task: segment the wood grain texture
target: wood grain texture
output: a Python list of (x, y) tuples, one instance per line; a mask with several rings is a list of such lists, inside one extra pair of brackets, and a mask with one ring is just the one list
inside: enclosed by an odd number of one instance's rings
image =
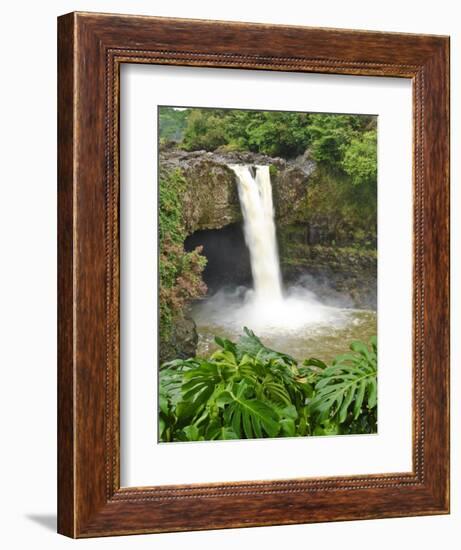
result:
[(74, 18), (70, 16), (58, 20), (58, 137), (59, 150), (57, 171), (58, 177), (58, 359), (58, 438), (57, 446), (58, 452), (58, 530), (71, 536), (75, 536), (74, 523), (75, 514), (74, 501), (74, 482), (75, 464), (73, 455), (74, 445), (74, 398), (73, 317), (74, 296), (73, 281), (73, 254), (74, 250), (73, 197), (74, 182), (73, 173), (74, 149), (74, 123), (73, 119), (74, 85), (73, 57), (74, 53)]
[[(449, 508), (449, 230), (449, 41), (447, 37), (128, 16), (76, 13), (59, 17), (59, 161), (58, 165), (59, 213), (59, 418), (58, 422), (59, 470), (59, 532), (74, 537), (296, 523), (447, 513)], [(342, 74), (405, 77), (414, 80), (414, 251), (413, 471), (369, 476), (133, 488), (120, 488), (119, 475), (119, 185), (119, 67), (124, 62)]]

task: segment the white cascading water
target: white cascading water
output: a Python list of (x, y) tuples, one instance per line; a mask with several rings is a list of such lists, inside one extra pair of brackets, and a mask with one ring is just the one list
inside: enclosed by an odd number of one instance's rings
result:
[(239, 198), (243, 215), (245, 240), (249, 250), (255, 296), (256, 300), (274, 302), (282, 300), (282, 289), (274, 217), (274, 213), (269, 166), (255, 166), (253, 175), (250, 167), (246, 165), (229, 165), (237, 177)]

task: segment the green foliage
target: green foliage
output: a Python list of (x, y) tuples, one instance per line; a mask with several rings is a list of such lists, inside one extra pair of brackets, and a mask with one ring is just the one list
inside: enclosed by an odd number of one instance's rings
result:
[(338, 170), (340, 168), (344, 150), (347, 146), (355, 132), (356, 120), (360, 117), (351, 115), (340, 115), (320, 114), (312, 116), (312, 122), (308, 129), (311, 154), (316, 161), (320, 163), (326, 164), (332, 169)]
[[(322, 364), (322, 370), (315, 385), (315, 396), (310, 403), (311, 411), (318, 412), (320, 421), (334, 419), (340, 424), (344, 423), (347, 419), (356, 421), (363, 412), (364, 407), (370, 410), (375, 408), (377, 403), (377, 345), (376, 336), (370, 340), (371, 350), (361, 342), (353, 342), (350, 347), (352, 352), (336, 357), (331, 366)], [(310, 359), (303, 363), (307, 366), (319, 366), (319, 361)]]
[(278, 171), (277, 167), (273, 164), (271, 164), (269, 168), (269, 170), (271, 178), (277, 177)]
[(376, 129), (365, 132), (361, 136), (352, 138), (348, 146), (344, 151), (344, 155), (342, 161), (342, 166), (344, 170), (351, 178), (354, 185), (358, 185), (367, 184), (376, 186), (377, 174), (377, 131)]
[(320, 164), (351, 177), (352, 182), (356, 185), (372, 183), (376, 180), (376, 117), (365, 115), (353, 115), (260, 111), (225, 109), (211, 109), (193, 108), (186, 111), (175, 111), (170, 108), (162, 108), (161, 121), (165, 129), (161, 131), (161, 137), (166, 137), (171, 130), (168, 117), (184, 117), (180, 123), (185, 125), (181, 146), (187, 150), (205, 150), (212, 151), (218, 148), (229, 151), (238, 150), (256, 152), (288, 158), (297, 156), (309, 149), (313, 158)]
[(247, 116), (255, 118), (247, 127), (247, 139), (250, 150), (264, 153), (271, 156), (294, 157), (303, 153), (307, 147), (308, 143), (308, 127), (309, 115), (299, 113), (277, 112), (263, 112), (259, 113), (259, 120), (250, 112)]
[(213, 109), (192, 109), (188, 119), (187, 126), (184, 133), (183, 148), (187, 150), (197, 150), (202, 149), (211, 151), (228, 142), (225, 121), (223, 114), (225, 111)]
[(310, 143), (309, 147), (313, 158), (330, 171), (349, 176), (353, 186), (371, 186), (376, 189), (377, 169), (377, 130), (375, 117), (364, 115), (312, 115), (313, 122), (309, 129)]
[[(319, 167), (311, 177), (306, 192), (305, 209), (299, 218), (301, 225), (306, 219), (312, 227), (317, 228), (326, 240), (318, 241), (318, 244), (329, 246), (333, 245), (340, 248), (353, 247), (359, 250), (376, 251), (377, 225), (377, 189), (375, 184), (354, 185), (350, 177), (338, 171), (335, 175), (325, 167)], [(294, 250), (299, 239), (296, 234), (290, 235), (285, 239), (284, 234), (287, 228), (282, 227), (278, 235), (282, 256), (296, 254)], [(340, 252), (336, 247), (336, 253)]]
[(160, 324), (160, 347), (169, 341), (171, 335), (174, 321), (183, 316), (185, 307), (194, 299), (204, 295), (207, 289), (202, 279), (201, 275), (206, 263), (206, 258), (201, 255), (201, 246), (190, 252), (186, 252), (184, 248), (185, 232), (182, 217), (182, 205), (181, 198), (185, 190), (186, 183), (180, 172), (176, 171), (161, 176), (159, 183), (159, 298)]
[(170, 142), (178, 142), (182, 140), (187, 123), (189, 113), (188, 109), (180, 110), (170, 107), (160, 107), (158, 112), (159, 120), (159, 136), (161, 143)]
[(221, 347), (208, 359), (195, 358), (184, 360), (176, 360), (163, 364), (160, 371), (159, 410), (159, 440), (164, 441), (192, 441), (222, 439), (245, 439), (271, 437), (289, 437), (346, 433), (372, 433), (376, 431), (376, 381), (377, 377), (376, 354), (376, 338), (371, 341), (371, 350), (361, 342), (351, 343), (351, 353), (336, 358), (331, 367), (312, 357), (301, 365), (291, 356), (267, 348), (253, 332), (246, 328), (237, 343), (216, 336), (216, 343)]
[(186, 150), (196, 150), (203, 149), (211, 151), (221, 146), (224, 150), (245, 150), (263, 153), (274, 156), (292, 157), (304, 152), (308, 143), (308, 137), (306, 123), (310, 115), (299, 113), (215, 109), (191, 109), (189, 115), (182, 145)]
[(177, 171), (161, 174), (159, 185), (159, 232), (160, 246), (168, 240), (175, 244), (182, 244), (186, 236), (182, 219), (182, 202), (181, 198), (186, 189), (186, 182), (180, 171), (176, 170)]

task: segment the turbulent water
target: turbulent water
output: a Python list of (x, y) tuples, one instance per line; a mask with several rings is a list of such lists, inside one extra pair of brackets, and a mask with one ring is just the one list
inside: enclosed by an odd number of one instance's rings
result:
[(316, 357), (325, 361), (331, 361), (334, 357), (347, 351), (350, 342), (357, 339), (367, 341), (376, 333), (376, 311), (352, 309), (339, 305), (326, 305), (310, 291), (304, 288), (295, 286), (287, 289), (285, 299), (281, 302), (271, 301), (264, 305), (254, 300), (254, 290), (242, 287), (232, 290), (223, 290), (193, 306), (193, 316), (197, 324), (199, 335), (198, 356), (208, 357), (217, 347), (214, 341), (215, 334), (235, 341), (241, 333), (244, 326), (251, 328), (267, 346), (290, 354), (299, 360), (311, 357)]
[(198, 355), (207, 357), (217, 347), (214, 342), (214, 335), (236, 340), (246, 326), (253, 330), (267, 346), (290, 354), (300, 360), (310, 357), (315, 357), (329, 362), (333, 357), (346, 351), (350, 342), (356, 339), (367, 340), (376, 333), (376, 312), (345, 308), (346, 302), (339, 297), (333, 302), (323, 300), (302, 284), (283, 289), (280, 272), (269, 167), (265, 166), (250, 167), (243, 165), (230, 165), (237, 176), (239, 197), (243, 216), (245, 241), (249, 250), (253, 283), (253, 288), (224, 289), (194, 305), (192, 314), (197, 324), (199, 335)]

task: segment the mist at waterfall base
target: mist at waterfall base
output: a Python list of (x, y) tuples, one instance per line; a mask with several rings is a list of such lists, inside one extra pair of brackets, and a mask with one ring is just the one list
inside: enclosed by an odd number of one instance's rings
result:
[(218, 335), (235, 341), (242, 333), (245, 326), (254, 331), (268, 347), (288, 353), (299, 360), (314, 356), (327, 361), (346, 351), (349, 343), (355, 339), (368, 340), (376, 331), (376, 313), (372, 311), (352, 309), (350, 298), (330, 292), (328, 298), (321, 297), (312, 290), (314, 281), (307, 275), (288, 288), (283, 287), (278, 254), (269, 166), (229, 165), (237, 176), (238, 192), (244, 223), (244, 238), (249, 251), (253, 284), (252, 288), (241, 286), (223, 288), (193, 306), (192, 315), (197, 325), (199, 334), (198, 356), (209, 356), (217, 347), (213, 338)]

